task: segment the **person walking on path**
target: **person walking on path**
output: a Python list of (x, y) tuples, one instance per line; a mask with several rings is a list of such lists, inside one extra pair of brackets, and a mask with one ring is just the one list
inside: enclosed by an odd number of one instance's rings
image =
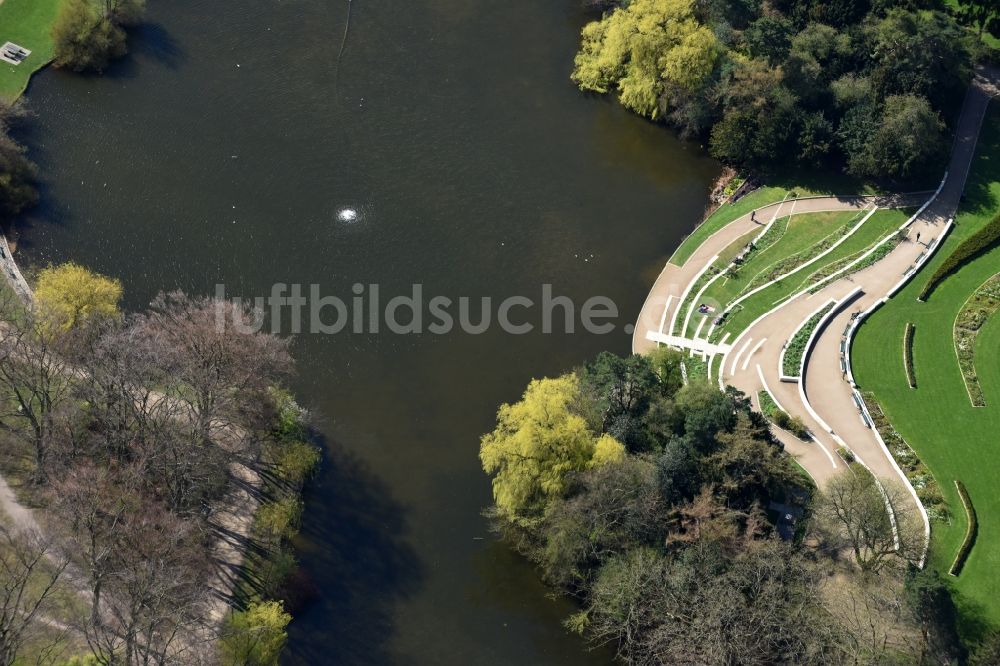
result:
[(752, 222), (756, 223), (756, 210), (753, 210), (751, 213), (751, 220)]
[(920, 232), (917, 232), (916, 237), (916, 242), (918, 242), (919, 244), (920, 238)]

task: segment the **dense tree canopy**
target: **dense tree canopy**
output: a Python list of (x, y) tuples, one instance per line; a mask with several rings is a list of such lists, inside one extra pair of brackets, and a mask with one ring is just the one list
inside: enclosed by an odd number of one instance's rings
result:
[[(568, 376), (532, 381), (520, 402), (500, 407), (496, 430), (482, 438), (483, 468), (493, 477), (496, 506), (491, 513), (495, 528), (537, 565), (546, 581), (577, 597), (582, 609), (566, 620), (567, 627), (615, 650), (629, 664), (807, 664), (946, 663), (961, 653), (954, 629), (954, 608), (939, 579), (922, 575), (903, 576), (912, 547), (923, 536), (899, 512), (896, 517), (900, 549), (874, 479), (853, 469), (835, 482), (828, 495), (815, 494), (743, 394), (704, 382), (683, 383), (677, 375), (683, 355), (662, 349), (648, 356), (619, 357), (604, 352)], [(775, 521), (787, 512), (802, 513), (802, 520), (778, 538)]]
[(69, 262), (55, 267), (47, 267), (40, 272), (35, 291), (37, 301), (45, 317), (49, 317), (55, 325), (65, 329), (73, 328), (95, 318), (114, 318), (121, 315), (118, 308), (122, 293), (122, 285), (118, 280), (99, 275), (73, 262)]
[[(954, 117), (970, 76), (975, 37), (935, 0), (832, 0), (820, 3), (797, 0), (710, 0), (635, 0), (624, 2), (584, 28), (572, 78), (583, 90), (616, 94), (623, 105), (641, 115), (670, 122), (686, 134), (708, 134), (712, 154), (736, 166), (766, 169), (795, 162), (811, 166), (840, 165), (855, 175), (870, 179), (909, 181), (941, 170), (948, 122)], [(974, 26), (997, 23), (993, 4), (967, 0), (960, 15)]]

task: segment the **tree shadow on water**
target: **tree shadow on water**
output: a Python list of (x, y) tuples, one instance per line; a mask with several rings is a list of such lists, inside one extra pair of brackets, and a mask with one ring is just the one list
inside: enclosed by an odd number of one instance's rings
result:
[(297, 611), (290, 627), (288, 644), (282, 659), (282, 664), (389, 664), (392, 660), (388, 647), (395, 630), (394, 605), (415, 593), (424, 575), (414, 551), (406, 542), (405, 510), (392, 499), (390, 490), (352, 453), (335, 444), (323, 447), (327, 452), (321, 474), (305, 497), (305, 516), (297, 551), (303, 574), (317, 595), (311, 604)]
[(135, 31), (134, 38), (129, 43), (130, 51), (135, 54), (145, 56), (171, 69), (176, 69), (185, 60), (185, 54), (181, 49), (176, 41), (161, 23), (146, 23), (140, 25)]

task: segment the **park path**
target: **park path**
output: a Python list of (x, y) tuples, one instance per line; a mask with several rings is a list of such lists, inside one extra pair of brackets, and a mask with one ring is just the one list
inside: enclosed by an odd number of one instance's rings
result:
[[(785, 411), (802, 419), (815, 438), (807, 443), (777, 428), (776, 436), (821, 487), (846, 466), (836, 450), (846, 447), (883, 483), (899, 488), (909, 509), (923, 517), (925, 536), (929, 536), (929, 522), (914, 490), (867, 419), (850, 371), (850, 344), (858, 323), (899, 289), (927, 262), (947, 234), (962, 197), (982, 123), (991, 99), (1000, 92), (1000, 75), (996, 70), (980, 68), (969, 88), (958, 123), (948, 171), (938, 190), (901, 229), (906, 237), (883, 259), (865, 269), (834, 280), (814, 293), (800, 292), (754, 322), (723, 349), (716, 350), (722, 358), (714, 368), (709, 362), (709, 371), (717, 370), (719, 385), (729, 384), (749, 395), (759, 410), (757, 392), (766, 388)], [(753, 229), (754, 222), (745, 214), (705, 241), (683, 266), (667, 265), (654, 285), (641, 314), (633, 338), (633, 350), (640, 353), (654, 348), (670, 328), (671, 314), (710, 260), (729, 244)], [(798, 381), (782, 381), (780, 354), (801, 323), (830, 301), (837, 303), (815, 334)], [(852, 209), (872, 205), (885, 208), (885, 202), (859, 197), (825, 197), (773, 204), (757, 211), (758, 222), (794, 212)]]
[[(804, 442), (779, 429), (775, 435), (821, 487), (846, 466), (836, 452), (841, 446), (849, 449), (882, 483), (895, 485), (910, 505), (906, 508), (921, 515), (927, 536), (930, 525), (913, 489), (870, 424), (858, 403), (850, 367), (849, 349), (854, 330), (861, 318), (887, 300), (928, 261), (948, 233), (962, 196), (982, 122), (991, 99), (1000, 93), (1000, 72), (981, 67), (970, 85), (957, 126), (949, 168), (940, 188), (901, 229), (906, 236), (885, 258), (858, 272), (834, 280), (815, 293), (800, 292), (752, 324), (720, 352), (721, 360), (715, 367), (720, 385), (729, 384), (749, 395), (757, 407), (757, 393), (766, 387), (785, 411), (802, 419), (814, 435), (814, 441)], [(749, 214), (732, 222), (701, 245), (682, 267), (668, 264), (655, 283), (640, 316), (633, 338), (633, 351), (640, 353), (654, 348), (671, 322), (670, 310), (678, 306), (691, 283), (697, 280), (707, 263), (725, 247), (753, 229)], [(782, 350), (801, 323), (831, 300), (838, 304), (814, 337), (814, 344), (807, 354), (801, 381), (782, 381), (779, 364)], [(857, 197), (798, 199), (792, 212), (787, 201), (757, 210), (757, 219), (766, 222), (774, 215), (823, 210), (845, 210), (871, 204), (882, 207), (885, 203)]]
[[(726, 247), (738, 239), (756, 229), (762, 231), (771, 220), (794, 214), (837, 211), (861, 210), (872, 205), (891, 207), (912, 205), (912, 198), (890, 201), (881, 196), (825, 196), (790, 199), (756, 208), (756, 222), (748, 213), (734, 220), (710, 236), (680, 265), (668, 262), (653, 285), (641, 310), (633, 332), (632, 353), (644, 353), (654, 349), (664, 336), (673, 336), (677, 331), (671, 331), (671, 325), (689, 287)], [(678, 316), (676, 329), (683, 320), (684, 312)]]

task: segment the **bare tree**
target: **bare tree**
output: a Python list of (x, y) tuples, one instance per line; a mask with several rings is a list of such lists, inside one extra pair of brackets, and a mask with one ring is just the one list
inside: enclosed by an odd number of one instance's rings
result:
[(192, 522), (183, 520), (160, 506), (146, 503), (139, 511), (126, 516), (120, 524), (109, 560), (108, 588), (103, 598), (101, 617), (86, 626), (87, 641), (103, 663), (114, 664), (121, 658), (127, 664), (195, 663), (199, 646), (197, 637), (205, 634), (203, 629), (208, 592), (205, 580), (208, 567), (201, 536)]
[[(20, 531), (0, 526), (0, 666), (9, 666), (15, 662), (21, 649), (45, 621), (44, 612), (56, 594), (57, 584), (67, 565), (67, 560), (53, 553), (48, 544), (36, 531)], [(59, 639), (58, 635), (50, 642), (54, 645)], [(48, 624), (57, 625), (53, 620)]]
[(63, 549), (72, 555), (86, 579), (81, 585), (85, 584), (90, 597), (91, 609), (89, 621), (92, 625), (101, 623), (101, 603), (105, 587), (111, 574), (121, 527), (127, 512), (134, 509), (137, 499), (133, 489), (135, 475), (127, 473), (118, 474), (107, 468), (100, 468), (88, 463), (80, 463), (52, 485), (53, 507), (57, 515), (69, 527), (70, 535)]
[(918, 558), (922, 545), (922, 534), (910, 508), (910, 499), (897, 484), (889, 481), (880, 483), (864, 468), (853, 466), (831, 480), (819, 501), (816, 513), (821, 532), (835, 549), (849, 549), (861, 570), (876, 573), (891, 563), (901, 564)]
[[(236, 328), (232, 322), (245, 320), (246, 314), (231, 303), (208, 298), (192, 298), (180, 292), (158, 295), (141, 324), (144, 333), (150, 337), (159, 356), (159, 362), (171, 380), (167, 396), (187, 404), (195, 416), (196, 435), (207, 442), (232, 437), (232, 428), (251, 429), (271, 413), (266, 409), (272, 402), (267, 391), (291, 370), (291, 358), (288, 352), (288, 341), (271, 334), (246, 332)], [(217, 437), (221, 430), (226, 437)]]
[(53, 418), (70, 393), (70, 370), (64, 358), (66, 335), (29, 311), (9, 318), (5, 325), (0, 327), (0, 391), (9, 398), (0, 402), (0, 424), (32, 448), (35, 463), (34, 482), (41, 483), (47, 479), (48, 447), (53, 429)]

